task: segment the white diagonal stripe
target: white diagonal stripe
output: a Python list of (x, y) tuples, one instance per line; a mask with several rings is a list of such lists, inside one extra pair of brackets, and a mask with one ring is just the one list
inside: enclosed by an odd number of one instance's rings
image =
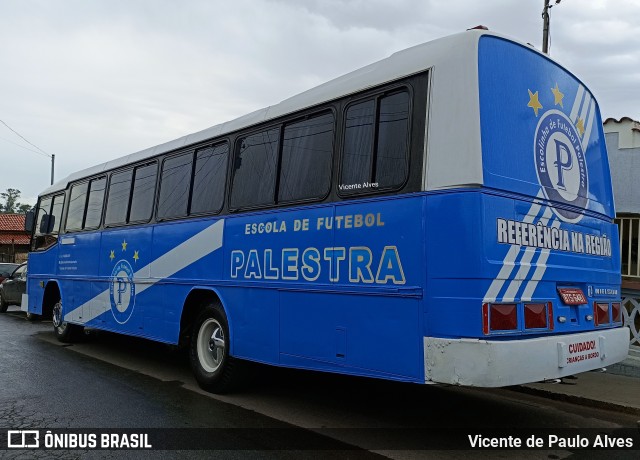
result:
[[(540, 251), (540, 255), (536, 263), (536, 269), (531, 279), (527, 284), (521, 298), (522, 301), (530, 301), (537, 286), (539, 282), (543, 277), (547, 267), (546, 263), (550, 254), (550, 249), (544, 249)], [(552, 228), (556, 228), (560, 227), (560, 221), (556, 218), (551, 226)]]
[(577, 121), (578, 114), (580, 107), (585, 91), (584, 87), (581, 85), (579, 85), (575, 100), (571, 111), (570, 118), (574, 123)]
[[(586, 121), (586, 118), (588, 114), (589, 109), (591, 105), (592, 99), (591, 95), (589, 93), (585, 93), (585, 99), (581, 109), (579, 119), (582, 119), (583, 123)], [(577, 120), (573, 121), (577, 123)]]
[(503, 302), (513, 302), (523, 280), (527, 275), (531, 267), (531, 261), (537, 249), (538, 248), (528, 247), (524, 252), (523, 256), (520, 261), (520, 265), (517, 273), (510, 283), (502, 299)]
[[(484, 297), (483, 302), (494, 302), (503, 286), (513, 270), (515, 265), (514, 262), (521, 248), (519, 245), (511, 245), (505, 257), (501, 268), (498, 274), (491, 284)], [(523, 221), (527, 223), (532, 223), (540, 212), (541, 206), (537, 201), (534, 201)], [(542, 198), (542, 191), (540, 191), (536, 198)]]
[[(535, 254), (538, 248), (528, 247), (525, 251), (520, 261), (520, 267), (515, 277), (511, 281), (502, 299), (505, 302), (513, 302), (520, 287), (531, 269), (531, 261)], [(546, 226), (552, 215), (552, 211), (550, 207), (546, 207), (545, 211), (539, 222)]]
[(590, 109), (588, 113), (588, 120), (585, 128), (586, 130), (583, 137), (582, 144), (583, 151), (586, 155), (586, 149), (587, 149), (595, 117), (596, 108), (595, 106), (595, 102), (592, 98), (590, 106)]
[[(139, 270), (134, 275), (134, 279), (139, 278), (142, 273), (145, 277), (148, 272), (152, 278), (136, 285), (136, 294), (140, 294), (156, 283), (174, 274), (222, 247), (224, 226), (224, 218), (216, 222), (174, 248)], [(71, 311), (64, 316), (65, 321), (80, 323), (87, 323), (111, 308), (110, 291), (107, 289), (75, 309)]]

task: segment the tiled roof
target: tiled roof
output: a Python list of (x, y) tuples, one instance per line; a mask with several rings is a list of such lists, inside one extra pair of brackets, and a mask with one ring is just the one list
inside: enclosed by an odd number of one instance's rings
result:
[(13, 231), (24, 232), (25, 220), (25, 214), (0, 214), (0, 232), (5, 231)]
[(1, 232), (0, 235), (0, 245), (8, 245), (12, 244), (19, 245), (28, 245), (30, 242), (30, 238), (27, 234), (23, 233), (19, 233)]

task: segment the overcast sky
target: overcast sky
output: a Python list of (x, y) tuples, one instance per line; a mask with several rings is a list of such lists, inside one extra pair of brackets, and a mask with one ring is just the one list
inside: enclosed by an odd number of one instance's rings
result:
[[(0, 119), (45, 152), (56, 155), (55, 181), (73, 172), (212, 126), (276, 102), (402, 49), (481, 24), (541, 49), (543, 0), (121, 0), (0, 0)], [(566, 0), (551, 9), (551, 56), (577, 74), (590, 88), (599, 101), (603, 118), (628, 116), (640, 121), (640, 0)], [(50, 159), (6, 128), (0, 123), (0, 191), (14, 187), (22, 191), (22, 202), (35, 203), (36, 195), (50, 183)]]

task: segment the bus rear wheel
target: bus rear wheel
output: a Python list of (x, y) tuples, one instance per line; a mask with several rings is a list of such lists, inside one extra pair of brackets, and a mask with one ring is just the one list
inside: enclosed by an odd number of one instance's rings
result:
[(65, 343), (70, 343), (78, 340), (82, 333), (84, 328), (81, 326), (70, 324), (62, 319), (62, 304), (60, 299), (53, 307), (52, 314), (52, 319), (54, 330), (54, 334), (59, 341)]
[(212, 303), (205, 306), (197, 316), (193, 324), (190, 346), (190, 364), (196, 379), (201, 388), (212, 393), (225, 393), (234, 389), (239, 382), (242, 363), (229, 355), (229, 332), (228, 323), (225, 312), (219, 304)]

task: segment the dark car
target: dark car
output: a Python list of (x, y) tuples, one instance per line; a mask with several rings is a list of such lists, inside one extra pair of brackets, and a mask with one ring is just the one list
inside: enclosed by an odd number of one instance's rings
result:
[(19, 264), (11, 263), (0, 263), (0, 283), (10, 276), (11, 273), (17, 268)]
[(6, 312), (9, 305), (21, 305), (22, 294), (26, 293), (27, 268), (27, 264), (23, 263), (16, 268), (0, 285), (0, 312), (2, 313)]

